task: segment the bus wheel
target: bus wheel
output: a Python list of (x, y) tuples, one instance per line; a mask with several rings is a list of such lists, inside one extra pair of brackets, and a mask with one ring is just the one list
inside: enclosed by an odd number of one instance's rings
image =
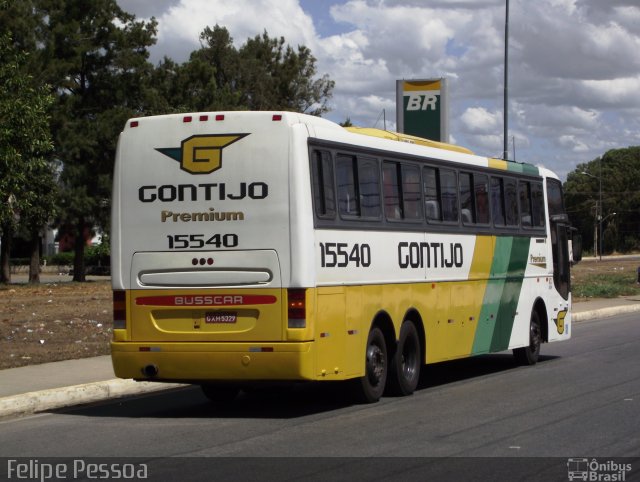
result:
[(202, 384), (201, 388), (205, 396), (211, 401), (215, 403), (227, 403), (232, 402), (236, 398), (240, 391), (239, 387), (233, 385), (215, 384)]
[(387, 352), (385, 340), (382, 332), (379, 328), (374, 326), (369, 333), (366, 347), (365, 376), (354, 380), (355, 395), (358, 401), (365, 403), (373, 403), (378, 401), (383, 394), (386, 384), (388, 368), (387, 363)]
[(538, 312), (534, 310), (531, 315), (530, 328), (530, 335), (529, 346), (518, 348), (513, 350), (513, 354), (517, 363), (521, 365), (533, 365), (537, 363), (539, 357), (541, 342), (542, 344), (542, 334)]
[(405, 321), (402, 325), (394, 357), (390, 360), (389, 381), (389, 393), (394, 395), (403, 396), (412, 394), (418, 385), (421, 367), (422, 363), (420, 342), (417, 330), (413, 322), (409, 321)]

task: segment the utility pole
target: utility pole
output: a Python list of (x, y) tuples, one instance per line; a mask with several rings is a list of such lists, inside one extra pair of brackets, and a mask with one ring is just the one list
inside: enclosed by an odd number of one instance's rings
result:
[(603, 242), (602, 235), (603, 237), (602, 223), (603, 225), (603, 215), (602, 192), (602, 174), (603, 176), (602, 167), (602, 156), (600, 156), (599, 161), (599, 214), (598, 218), (599, 224), (599, 231), (598, 235), (599, 247), (599, 257), (600, 261), (602, 260)]
[(509, 0), (506, 0), (505, 23), (505, 42), (504, 65), (504, 130), (503, 137), (504, 141), (503, 150), (503, 159), (508, 160), (508, 46), (509, 24)]

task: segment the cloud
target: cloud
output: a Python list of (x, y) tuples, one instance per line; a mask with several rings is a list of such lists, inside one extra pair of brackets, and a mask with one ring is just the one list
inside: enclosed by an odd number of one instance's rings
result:
[(118, 3), (121, 8), (127, 12), (134, 14), (138, 17), (144, 18), (157, 17), (161, 15), (165, 12), (172, 6), (178, 4), (180, 0), (118, 0)]
[[(158, 60), (164, 53), (181, 62), (198, 46), (198, 35), (205, 26), (222, 25), (228, 29), (237, 45), (266, 30), (270, 36), (283, 36), (290, 45), (305, 44), (317, 59), (318, 74), (328, 74), (336, 83), (328, 118), (340, 122), (349, 117), (356, 124), (373, 127), (384, 110), (390, 125), (395, 119), (395, 81), (404, 78), (448, 78), (450, 91), (450, 129), (453, 139), (477, 152), (493, 155), (502, 151), (505, 1), (501, 0), (331, 0), (321, 2), (302, 0), (305, 12), (297, 0), (163, 0), (164, 12), (153, 11), (149, 0), (135, 1), (141, 12), (153, 12), (159, 21), (158, 44), (151, 57)], [(544, 163), (562, 175), (578, 164), (598, 157), (607, 148), (637, 144), (640, 138), (640, 55), (640, 7), (637, 0), (510, 0), (509, 45), (509, 140), (515, 139), (519, 159)], [(322, 35), (313, 22), (318, 19)], [(124, 4), (132, 4), (133, 0), (119, 0)]]
[(462, 126), (466, 132), (473, 133), (480, 133), (485, 134), (491, 132), (498, 132), (502, 124), (502, 114), (497, 112), (490, 112), (481, 107), (473, 107), (465, 110), (460, 119)]
[(169, 8), (156, 16), (158, 23), (158, 41), (152, 59), (158, 61), (164, 54), (178, 61), (186, 60), (190, 52), (200, 47), (199, 35), (207, 26), (212, 27), (217, 24), (228, 29), (237, 47), (244, 44), (247, 39), (260, 35), (266, 30), (271, 37), (284, 37), (291, 46), (305, 45), (313, 49), (317, 42), (312, 20), (302, 9), (296, 0), (236, 0), (232, 2), (220, 0), (175, 0), (169, 3)]
[(587, 14), (589, 9), (581, 6), (581, 2), (570, 2), (575, 8), (568, 8), (564, 5), (548, 0), (540, 0), (536, 2), (520, 2), (523, 8), (517, 9), (513, 21), (513, 29), (515, 56), (519, 61), (523, 61), (539, 74), (553, 78), (593, 80), (609, 79), (621, 75), (637, 74), (640, 67), (640, 58), (635, 54), (640, 47), (640, 38), (636, 27), (634, 32), (626, 28), (612, 18), (604, 19), (601, 14), (595, 23)]

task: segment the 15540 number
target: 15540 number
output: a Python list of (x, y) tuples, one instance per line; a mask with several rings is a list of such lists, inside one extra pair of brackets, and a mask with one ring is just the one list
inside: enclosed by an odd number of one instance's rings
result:
[(208, 247), (221, 248), (232, 248), (238, 246), (238, 236), (235, 234), (215, 234), (209, 237), (208, 235), (200, 234), (177, 234), (175, 235), (167, 235), (169, 247), (169, 249), (196, 249)]
[(369, 245), (364, 243), (360, 244), (357, 243), (351, 246), (347, 243), (339, 243), (329, 242), (327, 243), (319, 243), (321, 258), (321, 267), (346, 267), (350, 266), (361, 267), (369, 267), (371, 263), (371, 250)]

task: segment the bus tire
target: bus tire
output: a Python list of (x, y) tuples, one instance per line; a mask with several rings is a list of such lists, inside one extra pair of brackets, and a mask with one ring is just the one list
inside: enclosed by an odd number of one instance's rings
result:
[(417, 329), (412, 321), (408, 320), (403, 323), (401, 327), (398, 341), (394, 356), (390, 361), (388, 392), (392, 395), (401, 396), (411, 395), (415, 390), (419, 381), (421, 365), (422, 365), (420, 340)]
[(239, 387), (234, 385), (216, 384), (201, 384), (201, 388), (205, 396), (212, 402), (220, 404), (229, 403), (235, 400), (240, 391)]
[(529, 345), (525, 347), (513, 349), (513, 354), (516, 361), (519, 365), (533, 365), (537, 363), (539, 357), (541, 342), (542, 344), (542, 334), (539, 316), (537, 311), (535, 310), (531, 314), (530, 328)]
[(367, 339), (365, 363), (365, 376), (353, 380), (354, 394), (357, 401), (363, 403), (373, 403), (378, 401), (384, 392), (386, 384), (388, 371), (388, 361), (386, 344), (384, 336), (381, 330), (377, 326), (373, 326), (370, 331)]

